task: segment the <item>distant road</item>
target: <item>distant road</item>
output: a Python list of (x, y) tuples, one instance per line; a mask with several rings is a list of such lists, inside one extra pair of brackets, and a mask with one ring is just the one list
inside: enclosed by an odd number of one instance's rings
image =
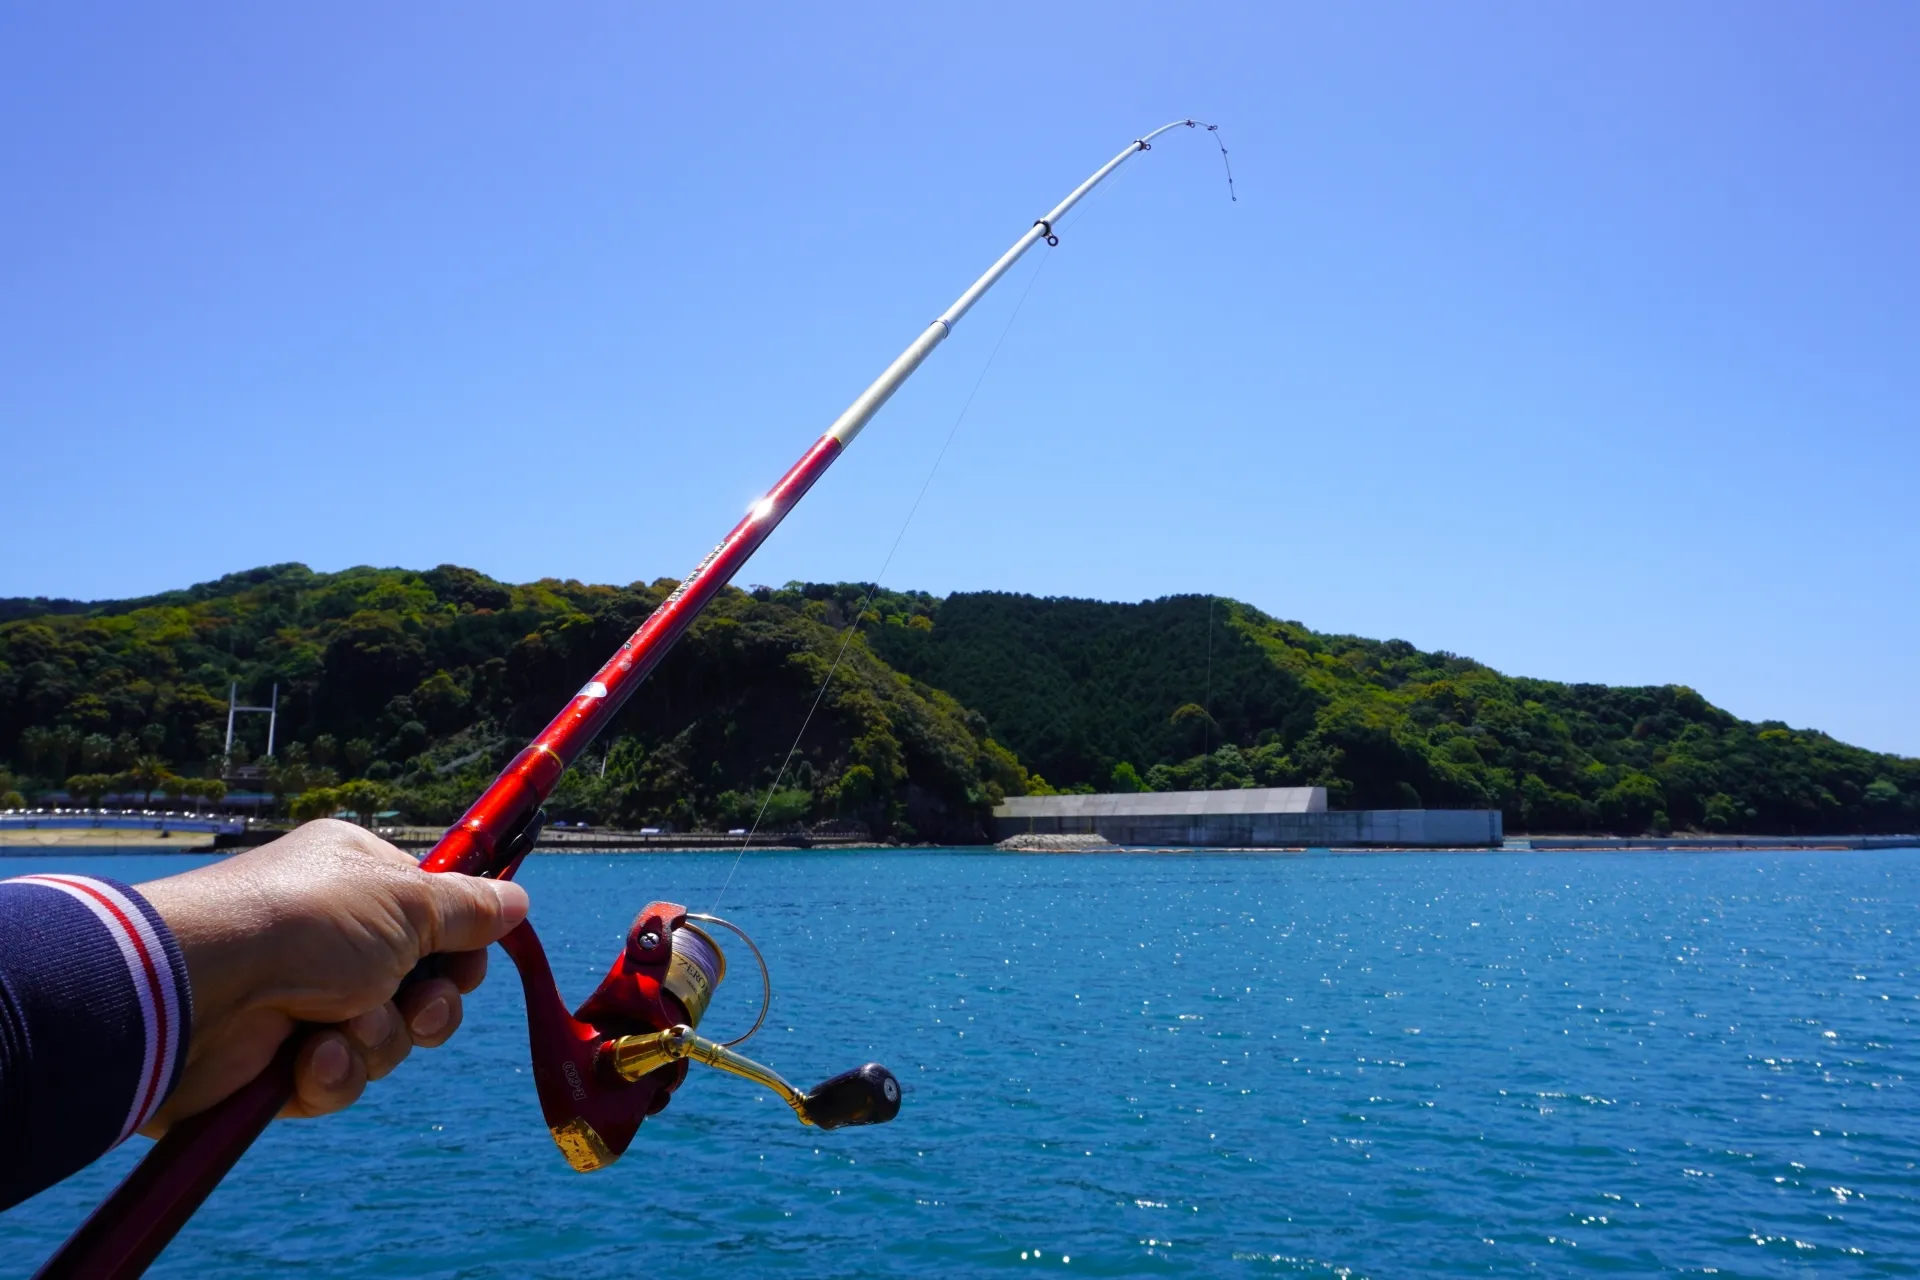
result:
[[(689, 851), (738, 849), (744, 844), (745, 836), (711, 832), (656, 834), (610, 829), (548, 828), (542, 832), (535, 854), (580, 853), (607, 851)], [(834, 848), (879, 847), (870, 837), (855, 835), (809, 835), (802, 833), (762, 831), (752, 837), (753, 848)], [(376, 833), (402, 848), (421, 849), (431, 847), (443, 833), (441, 827), (377, 827)]]

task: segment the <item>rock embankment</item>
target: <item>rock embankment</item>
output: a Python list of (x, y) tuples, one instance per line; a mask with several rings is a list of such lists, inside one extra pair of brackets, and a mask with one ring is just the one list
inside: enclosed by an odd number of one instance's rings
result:
[(1107, 851), (1117, 847), (1098, 834), (1020, 834), (999, 842), (996, 847), (1004, 851), (1065, 853)]

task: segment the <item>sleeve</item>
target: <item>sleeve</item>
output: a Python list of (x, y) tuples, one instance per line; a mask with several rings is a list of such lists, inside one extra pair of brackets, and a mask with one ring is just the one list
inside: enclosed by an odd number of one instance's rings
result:
[(135, 1132), (160, 1106), (178, 1082), (186, 1056), (193, 1003), (180, 947), (156, 911), (129, 886), (104, 878), (47, 873), (0, 881), (0, 1210), (9, 1207), (75, 1172)]

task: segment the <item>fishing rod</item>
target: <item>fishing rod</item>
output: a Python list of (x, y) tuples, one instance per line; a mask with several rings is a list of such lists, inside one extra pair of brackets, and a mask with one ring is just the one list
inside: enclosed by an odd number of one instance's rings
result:
[[(561, 1000), (545, 953), (529, 921), (501, 940), (524, 985), (536, 1088), (550, 1133), (572, 1167), (583, 1172), (603, 1168), (624, 1153), (645, 1117), (664, 1108), (694, 1060), (766, 1086), (791, 1106), (802, 1123), (827, 1128), (891, 1121), (901, 1105), (899, 1083), (885, 1067), (871, 1062), (802, 1093), (773, 1071), (733, 1050), (763, 1023), (772, 992), (764, 961), (746, 933), (727, 921), (656, 901), (635, 918), (622, 952), (594, 994), (570, 1015)], [(1059, 221), (1124, 163), (1171, 129), (1201, 125), (1185, 118), (1136, 138), (1034, 223), (866, 388), (499, 775), (421, 861), (423, 870), (511, 878), (539, 838), (545, 801), (569, 766), (612, 719), (685, 631), (835, 460), (976, 303), (1038, 242), (1057, 245)], [(291, 1035), (267, 1070), (213, 1108), (173, 1125), (112, 1194), (37, 1273), (39, 1280), (135, 1277), (145, 1270), (293, 1095), (293, 1063), (301, 1036)], [(735, 931), (758, 960), (764, 986), (761, 1015), (747, 1035), (719, 1044), (694, 1032), (727, 968), (723, 951), (697, 921)]]

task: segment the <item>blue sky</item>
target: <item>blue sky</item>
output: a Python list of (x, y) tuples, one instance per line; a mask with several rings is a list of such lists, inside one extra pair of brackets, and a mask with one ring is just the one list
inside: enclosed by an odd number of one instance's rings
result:
[[(1622, 683), (1686, 682), (1729, 709), (1920, 755), (1920, 236), (1920, 10), (1906, 4), (1735, 4), (660, 7), (346, 4), (9, 7), (0, 19), (0, 594), (133, 595), (270, 562), (472, 565), (500, 577), (625, 581), (683, 574), (864, 384), (1032, 219), (1136, 133), (1187, 114), (1222, 123), (1242, 198), (1231, 204), (1209, 140), (1181, 132), (1139, 159), (1050, 253), (886, 577), (891, 585), (1126, 598), (1218, 591), (1310, 625), (1459, 651), (1516, 674)], [(977, 310), (748, 567), (748, 582), (872, 577), (1038, 259)]]

